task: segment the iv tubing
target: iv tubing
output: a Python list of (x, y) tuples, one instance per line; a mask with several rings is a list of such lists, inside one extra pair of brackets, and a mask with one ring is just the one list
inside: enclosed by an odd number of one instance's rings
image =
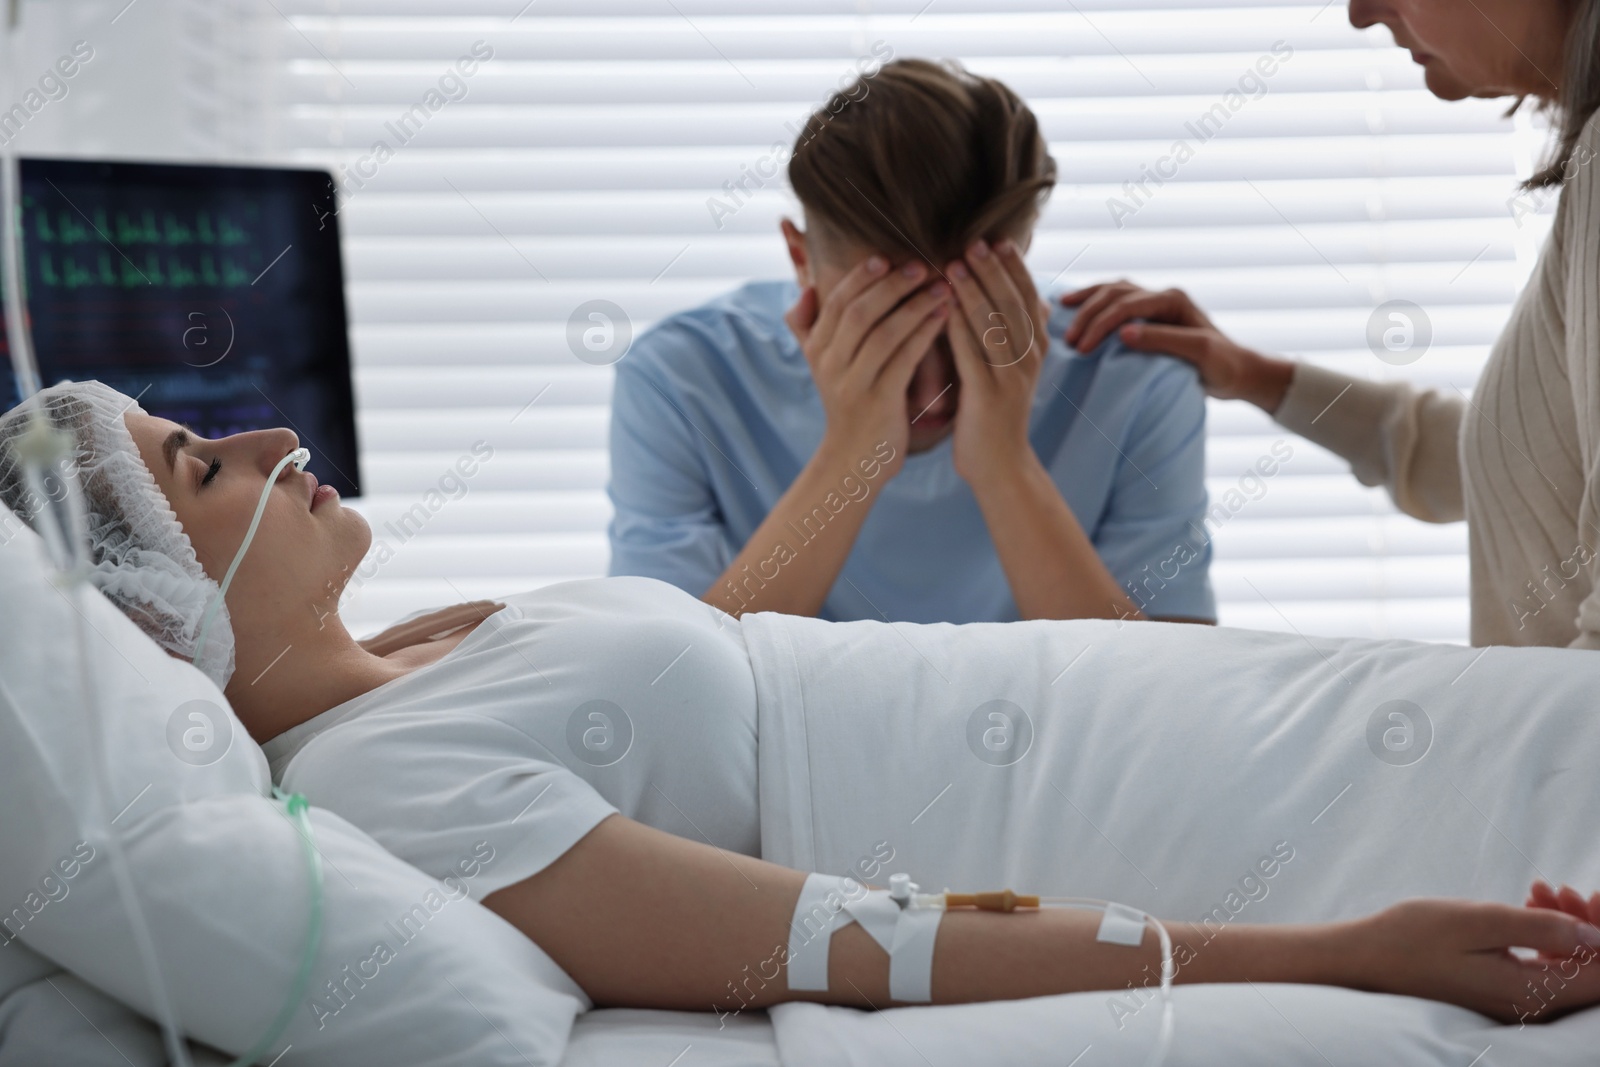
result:
[[(119, 836), (111, 822), (110, 763), (99, 725), (108, 719), (90, 668), (85, 604), (74, 604), (76, 643), (81, 670), (79, 674), (93, 771), (87, 776), (96, 792), (110, 867), (129, 925), (170, 1061), (176, 1067), (190, 1067), (187, 1046), (162, 975), (155, 949)], [(23, 278), (20, 185), (20, 163), (12, 145), (7, 144), (0, 153), (0, 306), (4, 306), (9, 355), (20, 398), (27, 399), (40, 391), (40, 379), (29, 336)], [(62, 471), (65, 501), (50, 493), (39, 498), (57, 505), (49, 521), (42, 523), (44, 541), (57, 567), (56, 584), (70, 597), (81, 599), (86, 595), (86, 567), (82, 553), (88, 539), (75, 474)], [(44, 462), (70, 456), (70, 442), (50, 431), (43, 411), (34, 411), (23, 458), (30, 487), (36, 494), (42, 486)], [(0, 65), (0, 99), (11, 99), (11, 74), (17, 69), (20, 3), (13, 0), (6, 5), (4, 61)]]
[[(1174, 1010), (1172, 1000), (1172, 986), (1175, 980), (1176, 968), (1171, 938), (1166, 926), (1156, 917), (1145, 914), (1145, 923), (1153, 927), (1159, 939), (1162, 959), (1159, 989), (1162, 1011), (1157, 1039), (1146, 1062), (1146, 1067), (1160, 1067), (1166, 1062), (1172, 1043), (1174, 1024)], [(1039, 897), (1039, 907), (1099, 911), (1105, 911), (1108, 902), (1084, 898), (1062, 897)]]
[[(1089, 898), (1019, 895), (1010, 890), (974, 893), (917, 893), (911, 886), (896, 887), (901, 894), (902, 906), (945, 909), (952, 908), (971, 908), (1008, 914), (1018, 909), (1072, 909), (1105, 912), (1110, 905), (1106, 901)], [(1176, 975), (1176, 967), (1170, 934), (1163, 923), (1153, 916), (1140, 912), (1146, 925), (1154, 928), (1159, 940), (1162, 958), (1159, 988), (1162, 1010), (1157, 1039), (1146, 1062), (1146, 1067), (1162, 1067), (1170, 1052), (1174, 1027), (1172, 988)]]
[[(124, 909), (171, 1067), (192, 1067), (187, 1044), (163, 976), (153, 940), (111, 812), (111, 766), (100, 724), (109, 721), (91, 664), (87, 617), (89, 592), (86, 521), (75, 470), (70, 467), (75, 445), (70, 435), (52, 428), (42, 408), (36, 408), (17, 447), (31, 493), (44, 502), (36, 519), (48, 555), (57, 570), (52, 581), (74, 600), (76, 654), (92, 771), (87, 777), (95, 793), (93, 808), (104, 822), (104, 840), (113, 880)], [(19, 396), (25, 400), (40, 392), (41, 380), (31, 343), (25, 296), (19, 160), (12, 146), (0, 146), (0, 308), (4, 309), (8, 353)], [(229, 1067), (253, 1065), (287, 1028), (309, 986), (322, 931), (324, 906), (322, 869), (303, 796), (285, 794), (274, 788), (300, 838), (310, 886), (307, 932), (301, 959), (285, 1002), (265, 1034)], [(303, 470), (310, 454), (303, 448), (290, 453), (274, 470), (240, 549), (200, 627), (197, 659), (215, 612), (256, 531), (273, 484), (286, 462)], [(11, 99), (11, 73), (16, 69), (18, 0), (6, 2), (4, 61), (0, 63), (0, 99)], [(53, 491), (45, 482), (45, 468), (55, 469), (63, 491)]]

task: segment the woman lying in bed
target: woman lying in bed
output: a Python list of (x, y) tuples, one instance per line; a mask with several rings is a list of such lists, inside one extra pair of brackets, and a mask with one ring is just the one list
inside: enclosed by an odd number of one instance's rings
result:
[[(53, 422), (75, 431), (94, 545), (95, 584), (173, 654), (197, 661), (217, 682), (287, 788), (343, 815), (431, 876), (467, 878), (473, 894), (536, 941), (601, 1005), (724, 1011), (797, 999), (876, 1007), (890, 1002), (888, 957), (858, 923), (833, 936), (827, 993), (792, 991), (781, 966), (749, 983), (750, 965), (781, 957), (806, 873), (763, 861), (757, 777), (755, 646), (749, 627), (660, 581), (630, 577), (563, 583), (524, 595), (442, 611), (364, 647), (347, 632), (337, 613), (338, 594), (372, 542), (368, 524), (311, 476), (280, 464), (300, 443), (283, 428), (203, 440), (99, 383), (61, 384), (40, 395)], [(1444, 899), (1408, 900), (1360, 920), (1299, 925), (1169, 923), (1185, 982), (1291, 982), (1325, 984), (1444, 1000), (1504, 1020), (1548, 1017), (1600, 1001), (1600, 967), (1586, 966), (1600, 940), (1600, 899), (1537, 885), (1527, 907)], [(951, 910), (938, 929), (930, 980), (933, 1001), (945, 1004), (1123, 987), (1156, 974), (1160, 947), (1150, 933), (1135, 947), (1098, 942), (1095, 914), (1048, 910), (1008, 915)], [(0, 418), (0, 499), (25, 518), (36, 509), (9, 450), (22, 421), (18, 409)], [(243, 556), (203, 650), (196, 647), (202, 617), (263, 499), (258, 531)], [(1577, 976), (1541, 996), (1532, 986), (1556, 957)], [(1027, 823), (1030, 811), (1014, 803), (1006, 829)], [(876, 628), (888, 624), (807, 622), (816, 627)], [(1064, 628), (1095, 624), (1035, 622), (1009, 625)], [(1543, 962), (1511, 953), (1513, 946), (1538, 950)]]

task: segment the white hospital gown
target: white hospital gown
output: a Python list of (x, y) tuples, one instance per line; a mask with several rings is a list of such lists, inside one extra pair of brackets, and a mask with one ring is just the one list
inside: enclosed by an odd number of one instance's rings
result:
[(1097, 620), (962, 624), (841, 623), (763, 612), (735, 621), (668, 584), (645, 578), (609, 578), (560, 584), (518, 596), (441, 660), (319, 716), (265, 746), (281, 783), (351, 820), (400, 857), (440, 878), (482, 866), (469, 883), (476, 897), (536, 874), (613, 810), (663, 830), (792, 867), (877, 880), (903, 870), (926, 886), (1081, 895), (1122, 901), (1179, 921), (1310, 921), (1360, 916), (1406, 896), (1449, 895), (1519, 902), (1532, 877), (1600, 886), (1600, 852), (1592, 844), (1600, 798), (1600, 733), (1593, 720), (1600, 654), (1560, 648), (1488, 649)]
[(462, 878), (476, 899), (539, 873), (613, 811), (670, 832), (741, 853), (757, 855), (755, 687), (738, 622), (667, 583), (643, 577), (571, 581), (500, 599), (505, 605), (439, 660), (333, 708), (265, 744), (275, 781), (365, 829), (390, 851), (433, 876)]

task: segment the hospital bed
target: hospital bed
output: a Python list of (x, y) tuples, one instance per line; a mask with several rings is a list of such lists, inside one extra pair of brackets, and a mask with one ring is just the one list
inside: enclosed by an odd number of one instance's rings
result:
[[(1083, 721), (1065, 738), (1041, 726), (1033, 744), (1059, 767), (1085, 818), (1063, 820), (1062, 850), (1108, 881), (1105, 896), (1130, 897), (1102, 836), (1151, 819), (1123, 784), (1190, 776), (1184, 788), (1211, 791), (1152, 829), (1149, 838), (1213, 835), (1172, 873), (1145, 863), (1179, 917), (1194, 917), (1249, 854), (1270, 844), (1248, 825), (1287, 796), (1303, 825), (1291, 832), (1300, 856), (1243, 921), (1360, 914), (1441, 883), (1486, 899), (1511, 899), (1530, 871), (1585, 887), (1600, 884), (1600, 730), (1595, 727), (1600, 658), (1570, 649), (1476, 650), (1388, 641), (1332, 641), (1149, 624), (1122, 637), (1167, 649), (1174, 695), (1202, 682), (1271, 708), (1272, 729), (1250, 743), (1220, 737), (1208, 751), (1173, 707), (1135, 708), (1118, 688), (1134, 680), (1090, 665), (1100, 651), (1088, 652), (1073, 671)], [(41, 550), (4, 514), (9, 540), (0, 560), (0, 805), (0, 914), (24, 900), (88, 819), (77, 796), (84, 788), (72, 628), (85, 621), (96, 644), (95, 669), (118, 712), (102, 722), (114, 759), (109, 788), (134, 800), (118, 823), (188, 1031), (198, 1065), (229, 1062), (197, 1041), (245, 1049), (280, 1001), (303, 939), (304, 887), (295, 837), (267, 794), (264, 759), (238, 725), (226, 759), (175, 773), (164, 735), (174, 705), (221, 696), (200, 672), (169, 657), (103, 598), (73, 604), (50, 585)], [(915, 1067), (1143, 1064), (1157, 1032), (1150, 992), (1123, 990), (974, 1005), (865, 1011), (797, 1003), (734, 1015), (577, 1009), (574, 990), (537, 949), (481, 906), (462, 899), (432, 920), (451, 931), (408, 948), (327, 1020), (303, 1011), (273, 1054), (293, 1064), (417, 1063), (819, 1067), (851, 1063)], [(1518, 1028), (1435, 1002), (1317, 986), (1179, 986), (1171, 1064), (1446, 1067), (1595, 1063), (1600, 1045), (1600, 1009)], [(0, 1064), (163, 1064), (158, 1029), (123, 1003), (149, 1008), (104, 870), (91, 866), (0, 949)], [(313, 810), (317, 844), (329, 860), (322, 971), (354, 957), (364, 916), (385, 917), (432, 882), (329, 814)], [(1351, 686), (1402, 697), (1433, 693), (1432, 751), (1410, 767), (1377, 759), (1362, 732), (1367, 706), (1349, 710)], [(1000, 650), (1044, 633), (1025, 624), (964, 635), (968, 656), (930, 648), (951, 685), (1004, 659)], [(820, 837), (805, 844), (820, 870), (844, 869), (858, 842)], [(1239, 646), (1237, 669), (1202, 662), (1193, 650), (1220, 639)], [(845, 753), (836, 760), (840, 781), (816, 783), (832, 798), (859, 780)], [(916, 871), (934, 863), (926, 842), (902, 837), (904, 859)], [(1356, 868), (1366, 891), (1325, 893), (1342, 868)], [(894, 772), (944, 774), (935, 754), (922, 754)], [(839, 628), (840, 648), (815, 652), (837, 663), (862, 641)], [(1159, 743), (1138, 715), (1162, 716), (1175, 740)], [(1019, 886), (1053, 861), (1045, 855), (1017, 867)], [(211, 851), (227, 860), (172, 877)], [(968, 756), (952, 773), (994, 773)], [(232, 878), (247, 887), (220, 894), (210, 882)], [(1074, 750), (1099, 754), (1073, 765)]]
[[(719, 1020), (711, 1014), (619, 1009), (593, 1010), (576, 1020), (561, 1064), (565, 1067), (794, 1067), (805, 1064), (965, 1067), (977, 1063), (1023, 1067), (1142, 1064), (1146, 1047), (1127, 1033), (1116, 1033), (1086, 1017), (1105, 1013), (1103, 994), (1082, 994), (1012, 1005), (901, 1009), (877, 1015), (832, 1008), (849, 1019), (850, 1026), (803, 1048), (784, 1048), (765, 1012)], [(1231, 986), (1179, 991), (1184, 1029), (1169, 1062), (1175, 1065), (1259, 1067), (1335, 1067), (1589, 1064), (1600, 1047), (1600, 1021), (1588, 1014), (1534, 1028), (1497, 1027), (1471, 1013), (1432, 1003), (1313, 987)], [(63, 1063), (84, 1067), (154, 1067), (164, 1062), (155, 1028), (112, 1003), (90, 1004), (91, 992), (59, 974), (0, 1000), (0, 1067)], [(221, 1055), (197, 1048), (198, 1067), (227, 1063)]]

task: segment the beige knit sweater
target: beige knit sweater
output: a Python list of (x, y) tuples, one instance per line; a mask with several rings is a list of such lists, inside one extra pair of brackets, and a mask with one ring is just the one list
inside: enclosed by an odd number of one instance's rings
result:
[(1468, 520), (1470, 556), (1471, 643), (1600, 648), (1600, 157), (1599, 112), (1586, 125), (1575, 164), (1569, 169), (1550, 236), (1470, 399), (1457, 392), (1421, 392), (1403, 383), (1373, 383), (1302, 363), (1275, 417), (1281, 424), (1346, 458), (1361, 483), (1386, 486), (1401, 511), (1430, 522)]

